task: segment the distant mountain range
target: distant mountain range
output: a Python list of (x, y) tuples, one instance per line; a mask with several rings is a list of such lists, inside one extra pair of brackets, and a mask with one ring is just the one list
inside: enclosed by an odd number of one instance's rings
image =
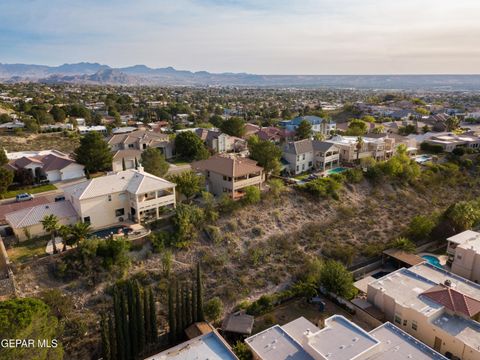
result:
[(38, 82), (52, 84), (68, 83), (81, 84), (130, 85), (183, 86), (228, 86), (251, 87), (290, 87), (313, 88), (346, 88), (369, 89), (440, 90), (480, 90), (480, 75), (261, 75), (242, 73), (212, 73), (204, 71), (196, 72), (177, 70), (172, 67), (162, 68), (151, 68), (144, 65), (137, 65), (121, 68), (115, 68), (97, 63), (82, 62), (74, 64), (66, 64), (59, 66), (31, 65), (23, 64), (0, 64), (0, 82), (6, 83), (25, 82)]

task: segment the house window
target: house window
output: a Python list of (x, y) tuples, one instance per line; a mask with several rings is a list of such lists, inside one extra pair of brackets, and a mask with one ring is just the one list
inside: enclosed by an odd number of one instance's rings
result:
[(112, 200), (112, 196), (110, 195), (108, 195), (107, 199), (108, 197), (108, 201), (111, 201)]
[(115, 211), (115, 215), (116, 217), (123, 216), (124, 216), (125, 212), (123, 208), (119, 209), (116, 209)]
[(87, 216), (83, 218), (83, 222), (88, 224), (92, 223), (91, 222), (90, 216)]
[(418, 325), (417, 327), (417, 322), (413, 320), (412, 323), (412, 324), (411, 326), (413, 330), (417, 331)]
[(309, 167), (312, 167), (312, 162), (311, 160), (308, 164)]
[(297, 173), (299, 170), (299, 166), (297, 164), (296, 169)]
[(303, 160), (305, 160), (305, 154), (303, 154), (302, 159)]
[(400, 316), (399, 315), (395, 315), (394, 320), (395, 323), (400, 324), (402, 323), (402, 320)]
[(302, 171), (306, 170), (305, 169), (305, 164), (302, 164)]

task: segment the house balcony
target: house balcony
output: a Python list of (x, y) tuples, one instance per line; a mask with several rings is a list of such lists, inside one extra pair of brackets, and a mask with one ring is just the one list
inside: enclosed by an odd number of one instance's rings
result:
[(136, 207), (138, 212), (143, 211), (150, 209), (154, 209), (160, 207), (172, 204), (175, 204), (175, 197), (174, 193), (169, 195), (153, 198), (145, 199), (141, 202), (137, 202)]
[(264, 180), (264, 174), (260, 175), (241, 180), (236, 180), (234, 183), (233, 188), (234, 190), (243, 188), (248, 186), (252, 186), (261, 184)]

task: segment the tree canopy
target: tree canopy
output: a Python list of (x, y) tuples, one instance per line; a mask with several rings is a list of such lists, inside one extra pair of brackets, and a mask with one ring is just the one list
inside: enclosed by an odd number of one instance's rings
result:
[(220, 123), (220, 127), (221, 131), (229, 135), (238, 137), (242, 137), (245, 133), (245, 122), (242, 118), (238, 117), (232, 117)]
[(311, 138), (312, 134), (312, 127), (311, 123), (306, 120), (302, 120), (296, 130), (295, 133), (296, 140), (300, 140), (307, 139)]
[(0, 358), (6, 360), (26, 359), (37, 360), (54, 360), (63, 358), (63, 349), (60, 343), (56, 343), (58, 338), (58, 321), (56, 317), (52, 315), (49, 307), (42, 300), (31, 298), (19, 298), (0, 302), (0, 339), (34, 339), (36, 346), (38, 341), (42, 342), (47, 341), (50, 345), (54, 344), (53, 340), (55, 340), (56, 347), (35, 347), (34, 351), (28, 347), (0, 347)]
[(198, 176), (194, 171), (186, 171), (180, 173), (169, 176), (169, 180), (176, 184), (176, 190), (185, 196), (186, 200), (189, 201), (197, 194), (201, 191), (204, 183), (204, 180), (202, 176)]
[(112, 154), (107, 143), (103, 138), (102, 135), (96, 132), (90, 132), (80, 139), (80, 146), (75, 151), (74, 155), (77, 162), (85, 166), (85, 170), (89, 173), (108, 170), (111, 168), (112, 162)]
[(142, 152), (141, 157), (141, 163), (143, 167), (146, 172), (159, 177), (163, 177), (167, 172), (169, 168), (169, 165), (165, 159), (164, 155), (156, 148), (148, 148)]
[(175, 146), (176, 152), (181, 158), (189, 161), (194, 160), (200, 160), (208, 158), (210, 154), (209, 153), (202, 141), (196, 134), (190, 131), (185, 131), (175, 136)]
[(350, 299), (354, 297), (356, 293), (356, 289), (353, 285), (353, 277), (351, 273), (339, 262), (333, 260), (329, 260), (325, 262), (321, 269), (320, 276), (320, 285), (324, 287), (327, 291), (332, 292), (338, 295), (347, 299)]
[(251, 136), (248, 141), (248, 145), (250, 153), (250, 157), (254, 160), (257, 161), (258, 165), (263, 167), (266, 174), (279, 174), (281, 165), (280, 161), (282, 154), (281, 149), (272, 142), (267, 140), (262, 140), (255, 136)]

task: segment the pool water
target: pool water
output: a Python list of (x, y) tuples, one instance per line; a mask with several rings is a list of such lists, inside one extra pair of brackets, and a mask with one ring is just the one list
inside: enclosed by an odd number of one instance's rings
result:
[(416, 157), (415, 156), (415, 161), (418, 163), (423, 163), (431, 160), (432, 159), (431, 156), (425, 155), (421, 155)]
[(127, 234), (127, 228), (126, 228), (123, 226), (114, 226), (109, 228), (100, 230), (92, 233), (91, 235), (92, 237), (94, 236), (100, 238), (105, 238), (109, 237), (112, 233), (114, 234), (118, 234), (120, 229), (122, 230), (124, 234)]
[(347, 168), (342, 167), (338, 167), (336, 168), (335, 168), (327, 170), (327, 173), (328, 175), (333, 174), (338, 174), (343, 172), (347, 170)]
[(423, 255), (422, 258), (426, 260), (427, 260), (427, 262), (434, 266), (441, 268), (442, 267), (439, 260), (436, 256), (428, 255)]

